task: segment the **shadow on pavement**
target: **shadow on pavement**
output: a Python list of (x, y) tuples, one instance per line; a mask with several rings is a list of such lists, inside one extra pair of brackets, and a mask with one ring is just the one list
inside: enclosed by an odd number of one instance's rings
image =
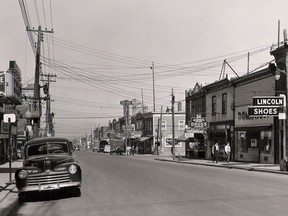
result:
[(37, 192), (32, 192), (28, 193), (25, 201), (23, 202), (21, 202), (18, 198), (19, 203), (32, 202), (49, 201), (64, 199), (76, 197), (68, 191), (63, 191), (59, 190), (61, 191)]
[[(1, 168), (0, 169), (0, 173), (9, 173), (9, 167), (3, 167)], [(20, 168), (11, 168), (11, 172), (13, 173), (18, 169)]]

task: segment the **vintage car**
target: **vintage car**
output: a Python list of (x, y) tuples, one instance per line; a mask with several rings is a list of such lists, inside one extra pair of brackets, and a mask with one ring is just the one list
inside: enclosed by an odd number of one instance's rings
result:
[(74, 149), (72, 143), (66, 138), (47, 137), (43, 138), (38, 138), (27, 141), (24, 146), (23, 153), (23, 167), (16, 170), (15, 175), (16, 186), (17, 188), (20, 201), (25, 201), (32, 192), (58, 191), (68, 189), (72, 196), (81, 196), (81, 191), (80, 189), (82, 180), (81, 169), (80, 165), (74, 153)]

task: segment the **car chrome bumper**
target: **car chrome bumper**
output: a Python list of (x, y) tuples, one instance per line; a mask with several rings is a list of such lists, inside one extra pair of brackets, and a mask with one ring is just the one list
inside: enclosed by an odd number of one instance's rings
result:
[(41, 184), (29, 186), (25, 186), (25, 187), (18, 188), (18, 192), (25, 192), (42, 191), (49, 191), (63, 189), (71, 187), (81, 187), (81, 182), (64, 182), (66, 183), (61, 183), (45, 184)]

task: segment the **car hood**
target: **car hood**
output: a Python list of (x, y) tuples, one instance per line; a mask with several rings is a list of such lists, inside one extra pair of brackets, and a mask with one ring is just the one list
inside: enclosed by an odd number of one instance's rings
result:
[(56, 167), (62, 164), (71, 162), (75, 162), (75, 159), (70, 155), (47, 155), (43, 156), (34, 156), (36, 157), (27, 158), (24, 162), (24, 167), (31, 166), (36, 167), (41, 170), (44, 171), (48, 170), (52, 170)]

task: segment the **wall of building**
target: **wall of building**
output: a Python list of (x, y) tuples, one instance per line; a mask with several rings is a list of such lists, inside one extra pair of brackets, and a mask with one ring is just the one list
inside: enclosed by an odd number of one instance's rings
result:
[[(207, 136), (206, 151), (206, 158), (211, 158), (212, 154), (211, 152), (213, 144), (218, 143), (220, 148), (220, 153), (219, 155), (220, 159), (224, 159), (224, 147), (229, 141), (231, 145), (231, 149), (233, 149), (233, 135), (230, 134), (233, 133), (233, 108), (234, 92), (234, 88), (232, 84), (228, 80), (221, 86), (219, 88), (219, 83), (211, 84), (206, 94), (206, 117), (209, 127), (207, 132), (208, 138)], [(222, 111), (222, 95), (226, 93), (226, 113)], [(212, 98), (216, 96), (216, 112), (212, 114)], [(235, 157), (231, 153), (231, 158)], [(218, 82), (223, 82), (222, 80)]]
[[(172, 132), (172, 113), (163, 113), (162, 116), (162, 127), (161, 131), (162, 137), (159, 148), (159, 153), (165, 155), (169, 155), (171, 154)], [(175, 126), (174, 130), (175, 134), (175, 139), (183, 134), (184, 134), (185, 126), (185, 114), (183, 113), (175, 113), (174, 118), (174, 122)], [(184, 156), (185, 154), (185, 142), (178, 142), (180, 143), (175, 143), (175, 155), (179, 155)], [(157, 136), (158, 120), (160, 118), (160, 114), (155, 114), (153, 117), (153, 122), (154, 134), (153, 132), (154, 140), (154, 144), (157, 140)]]
[(253, 105), (253, 97), (258, 96), (275, 96), (275, 81), (273, 76), (268, 74), (264, 74), (249, 80), (250, 79), (245, 80), (242, 82), (236, 83), (235, 92), (235, 140), (236, 156), (235, 160), (240, 161), (244, 161), (264, 163), (275, 163), (274, 154), (274, 145), (275, 147), (274, 138), (273, 116), (257, 117), (252, 117), (248, 115), (248, 107)]

